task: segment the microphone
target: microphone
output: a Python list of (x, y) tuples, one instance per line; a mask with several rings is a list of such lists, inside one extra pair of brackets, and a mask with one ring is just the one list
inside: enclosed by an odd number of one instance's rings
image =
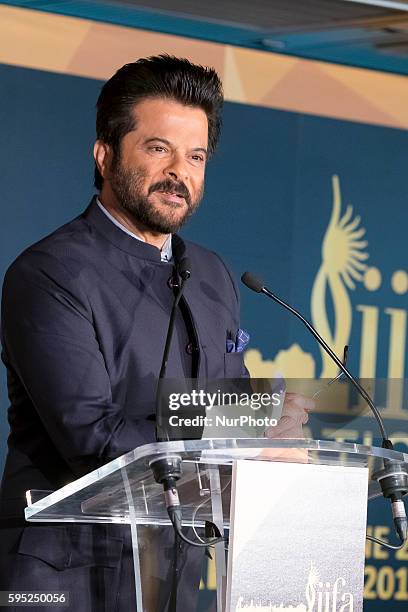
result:
[[(168, 361), (168, 357), (174, 330), (177, 308), (183, 293), (185, 282), (191, 277), (191, 260), (187, 257), (183, 257), (176, 265), (176, 269), (181, 280), (174, 300), (171, 312), (163, 355), (159, 376), (159, 380), (156, 398), (156, 422), (157, 424), (158, 411), (160, 395), (160, 380), (165, 377)], [(161, 441), (158, 435), (157, 426), (156, 427), (156, 440)]]
[(257, 278), (249, 272), (245, 272), (240, 279), (247, 287), (256, 292), (265, 294), (300, 319), (327, 353), (352, 383), (364, 399), (369, 405), (375, 416), (381, 431), (383, 448), (393, 449), (392, 443), (387, 436), (383, 420), (377, 408), (368, 394), (347, 368), (323, 339), (317, 331), (307, 319), (299, 312), (287, 303), (273, 293), (264, 285), (262, 281)]
[(247, 270), (241, 277), (241, 281), (249, 288), (257, 293), (261, 293), (263, 290), (263, 285), (261, 281), (254, 276), (249, 272)]
[[(177, 481), (181, 478), (182, 472), (181, 468), (182, 458), (178, 455), (159, 456), (150, 461), (149, 466), (152, 470), (155, 481), (163, 486), (166, 509), (174, 529), (179, 538), (191, 546), (206, 548), (225, 541), (223, 537), (218, 537), (207, 542), (195, 542), (189, 539), (182, 531), (182, 510), (177, 489)], [(156, 395), (156, 438), (157, 442), (164, 441), (159, 434), (157, 423), (160, 411), (161, 387), (161, 382), (165, 376), (166, 372), (169, 351), (174, 330), (177, 307), (182, 296), (185, 283), (191, 276), (192, 267), (190, 259), (184, 256), (185, 246), (183, 241), (178, 237), (174, 254), (177, 273), (181, 280), (174, 300), (170, 317), (165, 346), (159, 377)]]
[(171, 345), (172, 336), (174, 331), (174, 327), (177, 308), (183, 293), (184, 287), (184, 283), (191, 277), (191, 264), (190, 259), (186, 257), (181, 260), (177, 265), (176, 268), (181, 280), (178, 290), (174, 300), (170, 317), (164, 352), (163, 355), (161, 367), (159, 375), (159, 380), (165, 377), (167, 367), (169, 350)]
[(178, 264), (177, 269), (178, 273), (182, 280), (183, 281), (185, 281), (189, 279), (191, 275), (191, 262), (189, 258), (188, 257), (184, 257)]
[[(286, 309), (301, 320), (317, 341), (351, 382), (370, 407), (378, 423), (382, 437), (382, 447), (389, 450), (393, 450), (393, 446), (387, 435), (382, 417), (370, 396), (328, 345), (308, 320), (298, 311), (269, 290), (262, 281), (247, 271), (241, 277), (241, 281), (250, 289), (257, 293), (263, 293)], [(407, 535), (408, 522), (402, 497), (408, 493), (408, 474), (404, 464), (394, 460), (384, 459), (384, 469), (371, 476), (379, 481), (384, 497), (391, 499), (392, 510), (395, 529), (401, 540), (405, 542)]]
[[(159, 431), (160, 415), (160, 408), (162, 385), (161, 381), (164, 379), (166, 372), (170, 347), (174, 330), (177, 308), (183, 293), (185, 282), (191, 277), (191, 263), (189, 257), (184, 257), (185, 247), (184, 242), (178, 237), (177, 249), (174, 253), (174, 257), (176, 264), (176, 268), (180, 281), (178, 285), (174, 285), (177, 289), (171, 311), (163, 355), (156, 393), (156, 441), (160, 442), (166, 439), (162, 437)], [(167, 511), (176, 531), (181, 530), (181, 508), (177, 491), (176, 482), (181, 478), (181, 465), (182, 461), (181, 457), (177, 455), (160, 457), (150, 461), (150, 465), (156, 482), (163, 485), (164, 490), (166, 507)], [(167, 436), (167, 440), (170, 439), (166, 430)]]

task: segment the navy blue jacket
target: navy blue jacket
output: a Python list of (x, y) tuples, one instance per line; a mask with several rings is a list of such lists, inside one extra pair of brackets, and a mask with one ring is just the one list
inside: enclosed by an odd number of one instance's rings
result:
[[(121, 525), (23, 524), (26, 489), (54, 490), (135, 447), (155, 440), (155, 395), (174, 292), (168, 279), (176, 280), (174, 264), (161, 262), (159, 250), (126, 234), (105, 216), (93, 199), (86, 212), (22, 253), (7, 271), (3, 289), (2, 314), (2, 359), (6, 366), (10, 402), (8, 452), (0, 496), (0, 590), (69, 590), (71, 611), (126, 612), (134, 608), (135, 596), (130, 529)], [(178, 312), (166, 376), (173, 378), (195, 377), (210, 378), (239, 377), (244, 373), (242, 353), (226, 353), (226, 338), (234, 336), (239, 325), (238, 295), (230, 273), (217, 255), (173, 235), (172, 246), (175, 257), (189, 256), (193, 272), (185, 287), (185, 297)], [(177, 591), (177, 610), (195, 609), (203, 558), (201, 548), (174, 546), (172, 529), (146, 530), (146, 546), (156, 554), (157, 575), (153, 577), (159, 598), (158, 611), (175, 610), (173, 603)]]
[[(169, 282), (174, 270), (173, 264), (161, 262), (159, 250), (126, 234), (106, 217), (93, 200), (84, 213), (23, 252), (7, 271), (3, 289), (2, 316), (2, 358), (7, 370), (10, 403), (9, 418), (11, 432), (0, 502), (0, 518), (22, 516), (27, 488), (53, 490), (136, 447), (155, 440), (154, 399), (171, 307), (174, 295)], [(185, 286), (185, 302), (178, 315), (166, 375), (172, 378), (195, 377), (211, 378), (238, 377), (244, 373), (242, 353), (226, 353), (226, 337), (235, 334), (239, 325), (239, 307), (237, 289), (226, 266), (216, 254), (187, 241), (184, 254), (191, 259), (192, 274)], [(176, 257), (183, 244), (177, 236), (173, 236), (173, 251)]]

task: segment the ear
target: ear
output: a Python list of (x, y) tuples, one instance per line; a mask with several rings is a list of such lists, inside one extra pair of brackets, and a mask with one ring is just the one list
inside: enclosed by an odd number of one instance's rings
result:
[(110, 169), (111, 163), (112, 152), (110, 146), (100, 140), (97, 140), (94, 145), (93, 153), (95, 162), (98, 169), (103, 179), (109, 178)]

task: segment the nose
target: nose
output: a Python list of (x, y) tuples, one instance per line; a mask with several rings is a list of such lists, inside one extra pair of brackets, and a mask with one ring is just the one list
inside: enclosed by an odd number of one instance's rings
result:
[(185, 182), (188, 182), (189, 176), (185, 160), (178, 154), (173, 155), (170, 163), (164, 169), (164, 173), (167, 178), (172, 178), (173, 180), (177, 180)]

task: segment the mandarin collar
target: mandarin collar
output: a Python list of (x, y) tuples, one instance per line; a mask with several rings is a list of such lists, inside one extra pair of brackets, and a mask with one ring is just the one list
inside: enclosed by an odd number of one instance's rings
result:
[[(89, 205), (83, 214), (83, 218), (110, 242), (118, 248), (136, 257), (167, 265), (167, 262), (162, 262), (160, 250), (156, 247), (145, 242), (134, 238), (126, 233), (112, 222), (101, 210), (97, 204), (97, 196), (94, 196)], [(176, 238), (174, 234), (172, 241)]]

